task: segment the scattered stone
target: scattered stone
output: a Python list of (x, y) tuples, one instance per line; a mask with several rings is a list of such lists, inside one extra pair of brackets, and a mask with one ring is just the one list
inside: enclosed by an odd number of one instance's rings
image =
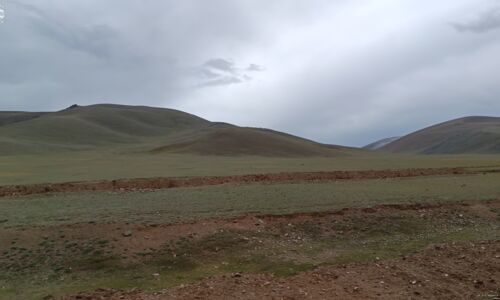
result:
[(126, 230), (128, 231), (125, 231), (121, 234), (125, 237), (129, 237), (132, 236), (132, 231), (130, 230)]
[(480, 288), (484, 286), (484, 282), (480, 280), (474, 280), (474, 287), (476, 288)]

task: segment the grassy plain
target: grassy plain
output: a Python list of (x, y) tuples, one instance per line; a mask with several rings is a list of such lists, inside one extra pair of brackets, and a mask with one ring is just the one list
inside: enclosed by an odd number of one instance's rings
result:
[(300, 212), (310, 212), (341, 209), (348, 207), (367, 207), (380, 204), (429, 203), (470, 200), (500, 199), (500, 172), (488, 174), (426, 177), (335, 182), (283, 184), (259, 184), (227, 185), (131, 192), (96, 192), (52, 194), (0, 198), (0, 226), (36, 226), (88, 222), (172, 223), (180, 220), (215, 217), (225, 217), (251, 213), (262, 214), (282, 214)]
[(427, 156), (395, 155), (377, 153), (343, 157), (314, 157), (290, 158), (247, 156), (211, 156), (180, 154), (147, 154), (143, 153), (131, 154), (108, 151), (95, 151), (91, 152), (60, 152), (52, 154), (36, 155), (28, 155), (0, 156), (0, 185), (44, 183), (106, 179), (156, 177), (233, 175), (298, 171), (316, 171), (390, 169), (417, 168), (461, 167), (485, 169), (492, 168), (500, 168), (500, 155), (443, 155)]
[[(0, 299), (38, 299), (105, 287), (121, 289), (141, 288), (150, 291), (158, 291), (185, 283), (194, 282), (208, 276), (237, 273), (266, 273), (284, 277), (321, 266), (389, 259), (410, 254), (432, 244), (440, 243), (500, 240), (500, 174), (492, 171), (478, 174), (327, 182), (316, 182), (233, 184), (145, 191), (61, 193), (0, 198)], [(297, 158), (277, 158), (234, 156), (228, 157), (162, 154), (127, 154), (108, 152), (72, 152), (41, 155), (0, 156), (0, 185), (143, 177), (174, 176), (231, 175), (291, 171), (311, 171), (459, 167), (480, 171), (500, 169), (500, 155), (416, 156), (376, 154), (354, 157), (332, 158), (315, 157)], [(451, 205), (461, 202), (478, 201), (468, 207), (458, 205), (452, 208), (418, 209), (412, 211), (394, 210), (319, 217), (288, 219), (275, 223), (255, 217), (263, 214), (282, 215), (286, 214), (361, 209), (386, 204), (446, 203)], [(245, 225), (226, 219), (250, 214)]]

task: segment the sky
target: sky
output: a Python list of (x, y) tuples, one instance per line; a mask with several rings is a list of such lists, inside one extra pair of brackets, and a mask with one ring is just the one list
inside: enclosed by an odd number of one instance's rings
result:
[(53, 111), (77, 104), (111, 103), (154, 106), (178, 109), (215, 121), (222, 121), (244, 126), (271, 128), (326, 143), (361, 146), (382, 138), (403, 135), (432, 124), (463, 116), (476, 115), (500, 116), (500, 0), (272, 0), (147, 0), (0, 0), (0, 110)]

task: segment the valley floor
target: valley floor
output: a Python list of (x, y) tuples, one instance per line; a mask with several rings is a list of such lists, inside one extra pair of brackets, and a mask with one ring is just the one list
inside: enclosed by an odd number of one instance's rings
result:
[[(94, 223), (4, 228), (0, 230), (1, 242), (0, 298), (8, 299), (140, 299), (259, 299), (328, 299), (332, 297), (364, 299), (438, 298), (443, 299), (494, 299), (499, 296), (500, 256), (500, 200), (483, 200), (446, 203), (378, 205), (364, 208), (346, 208), (329, 212), (301, 213), (282, 215), (248, 215), (231, 218), (214, 218), (168, 224)], [(63, 296), (74, 292), (91, 290), (70, 296)]]
[[(97, 189), (41, 190), (40, 194), (4, 192), (0, 200), (0, 299), (332, 299), (496, 299), (500, 297), (500, 175), (495, 166), (484, 164), (450, 168), (386, 171), (374, 168), (369, 171), (329, 172), (284, 173), (247, 176), (224, 176), (214, 185), (197, 184), (176, 188), (144, 186), (124, 187), (119, 184), (143, 182), (131, 180), (106, 181), (112, 188)], [(21, 191), (28, 186), (19, 184)]]

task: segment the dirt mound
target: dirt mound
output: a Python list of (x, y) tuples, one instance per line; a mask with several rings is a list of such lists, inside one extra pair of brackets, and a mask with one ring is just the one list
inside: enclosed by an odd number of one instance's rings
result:
[(219, 276), (207, 279), (195, 284), (182, 286), (171, 290), (150, 294), (136, 290), (128, 292), (109, 290), (99, 290), (92, 293), (83, 293), (61, 299), (197, 299), (362, 299), (498, 299), (500, 291), (500, 241), (474, 244), (452, 245), (434, 245), (414, 255), (394, 260), (371, 263), (363, 263), (321, 268), (286, 278), (281, 278), (270, 275), (251, 274), (251, 275), (235, 273), (229, 276)]
[(428, 168), (426, 169), (382, 170), (348, 171), (316, 172), (293, 172), (283, 173), (228, 176), (195, 177), (175, 178), (149, 178), (127, 179), (109, 180), (82, 182), (72, 182), (48, 184), (21, 185), (9, 186), (0, 186), (0, 197), (19, 195), (40, 194), (58, 192), (74, 192), (104, 190), (141, 190), (171, 188), (182, 187), (191, 187), (211, 185), (265, 182), (321, 181), (350, 180), (395, 178), (406, 177), (431, 176), (457, 174), (455, 175), (472, 173), (461, 168)]

